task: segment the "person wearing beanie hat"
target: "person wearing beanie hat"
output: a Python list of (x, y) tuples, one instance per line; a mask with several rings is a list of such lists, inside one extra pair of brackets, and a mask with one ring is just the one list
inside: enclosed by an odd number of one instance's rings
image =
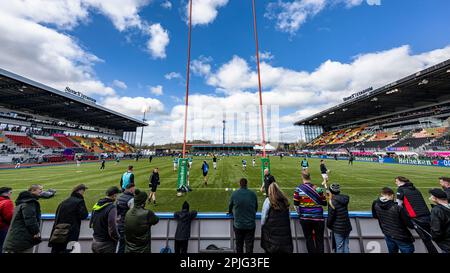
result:
[(432, 206), (431, 215), (431, 232), (432, 238), (437, 244), (442, 251), (446, 253), (450, 253), (450, 206), (447, 198), (447, 194), (441, 189), (436, 188), (429, 191), (430, 195), (430, 200), (436, 205)]
[(174, 217), (177, 221), (177, 227), (175, 235), (175, 254), (186, 254), (188, 247), (188, 242), (190, 237), (191, 229), (191, 223), (193, 219), (197, 216), (197, 211), (193, 210), (194, 211), (189, 211), (190, 207), (188, 202), (184, 201), (182, 205), (182, 210), (174, 213)]
[(11, 199), (12, 192), (12, 188), (8, 187), (1, 187), (0, 190), (0, 255), (2, 252), (3, 243), (6, 237), (13, 215), (14, 209), (14, 205), (12, 200)]
[(125, 253), (151, 253), (151, 226), (156, 225), (159, 221), (159, 217), (155, 215), (153, 211), (145, 209), (145, 205), (148, 197), (147, 193), (136, 188), (134, 199), (134, 206), (126, 213), (125, 218)]
[(340, 184), (334, 183), (329, 186), (327, 197), (328, 201), (328, 210), (327, 225), (328, 229), (332, 230), (333, 244), (336, 253), (349, 253), (349, 236), (352, 229), (348, 211), (348, 206), (350, 197), (346, 195), (340, 194)]
[(118, 223), (117, 224), (119, 235), (119, 240), (118, 244), (117, 253), (124, 253), (125, 250), (124, 227), (125, 216), (128, 210), (132, 208), (134, 204), (135, 190), (135, 183), (128, 183), (123, 193), (119, 197), (116, 202), (117, 208)]

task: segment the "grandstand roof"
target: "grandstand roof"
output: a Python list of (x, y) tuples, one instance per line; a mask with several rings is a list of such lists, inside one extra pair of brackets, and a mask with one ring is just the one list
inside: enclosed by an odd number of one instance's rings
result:
[(450, 59), (443, 62), (374, 90), (369, 90), (360, 96), (346, 101), (340, 104), (294, 123), (296, 125), (316, 125), (328, 128), (381, 116), (401, 111), (442, 102), (450, 101)]
[(135, 131), (136, 127), (147, 126), (147, 124), (143, 122), (106, 108), (91, 101), (67, 92), (63, 92), (5, 70), (0, 68), (0, 105), (12, 110), (27, 112), (33, 114), (50, 117), (83, 124), (117, 130), (130, 131)]

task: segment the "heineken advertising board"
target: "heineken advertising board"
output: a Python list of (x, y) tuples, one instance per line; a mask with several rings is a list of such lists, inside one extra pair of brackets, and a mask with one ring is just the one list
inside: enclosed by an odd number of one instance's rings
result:
[(179, 158), (181, 159), (178, 160), (178, 176), (177, 185), (177, 189), (179, 189), (184, 186), (187, 186), (187, 173), (188, 159)]
[(264, 180), (264, 171), (266, 168), (269, 169), (269, 174), (270, 172), (270, 162), (269, 158), (261, 158), (261, 180), (263, 184)]

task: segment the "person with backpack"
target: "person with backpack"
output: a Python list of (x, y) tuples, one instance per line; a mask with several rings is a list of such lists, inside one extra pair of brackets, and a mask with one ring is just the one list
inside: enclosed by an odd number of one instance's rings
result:
[(118, 245), (119, 235), (117, 227), (117, 208), (115, 204), (118, 195), (121, 191), (116, 187), (110, 187), (106, 192), (106, 197), (102, 198), (94, 205), (89, 227), (93, 228), (93, 236), (92, 249), (93, 253), (116, 253), (117, 243)]
[(16, 205), (9, 229), (4, 242), (3, 249), (3, 253), (32, 253), (34, 246), (41, 242), (40, 226), (41, 218), (41, 209), (38, 200), (43, 188), (42, 185), (34, 184), (26, 191), (21, 192), (17, 198), (15, 204)]
[(127, 185), (130, 184), (134, 184), (134, 180), (133, 167), (134, 166), (130, 165), (129, 164), (127, 172), (124, 173), (121, 178), (120, 182), (120, 186), (123, 192), (125, 190)]
[(125, 218), (125, 253), (151, 253), (151, 226), (156, 225), (159, 221), (159, 217), (155, 215), (153, 211), (145, 209), (145, 204), (148, 198), (147, 194), (143, 191), (136, 189), (135, 192), (134, 202), (134, 206), (126, 213)]
[(430, 222), (431, 222), (430, 211), (421, 193), (414, 185), (410, 180), (401, 176), (395, 177), (395, 182), (398, 187), (396, 196), (398, 205), (404, 209), (409, 217), (417, 233), (422, 240), (429, 253), (437, 253), (437, 249), (435, 247), (432, 242)]
[(429, 191), (430, 195), (430, 199), (433, 203), (431, 211), (431, 232), (432, 238), (437, 244), (441, 250), (445, 253), (450, 253), (450, 205), (447, 199), (446, 193), (442, 190), (436, 188)]
[(8, 187), (1, 187), (0, 190), (0, 255), (2, 252), (3, 244), (5, 240), (8, 231), (13, 215), (14, 209), (14, 205), (12, 200), (11, 199), (12, 192), (12, 188)]
[(193, 219), (197, 216), (197, 211), (194, 210), (192, 211), (189, 210), (189, 203), (185, 200), (182, 206), (182, 210), (174, 213), (174, 217), (177, 221), (177, 228), (175, 234), (175, 254), (187, 254), (188, 244), (191, 232), (191, 223)]
[(265, 251), (267, 253), (293, 253), (293, 244), (292, 240), (289, 207), (289, 202), (287, 198), (281, 190), (276, 182), (272, 182), (268, 188), (268, 195), (263, 204), (261, 216), (261, 246)]
[(204, 183), (206, 187), (207, 186), (208, 178), (209, 165), (207, 164), (206, 160), (204, 160), (201, 168), (202, 170), (203, 175), (204, 179)]
[(125, 253), (125, 216), (128, 211), (134, 206), (135, 184), (132, 183), (127, 185), (125, 190), (122, 195), (120, 195), (116, 202), (117, 210), (118, 223), (117, 224), (119, 236), (118, 246), (117, 253)]
[(73, 241), (78, 241), (80, 232), (81, 221), (87, 218), (89, 214), (85, 204), (84, 195), (88, 187), (83, 184), (79, 184), (73, 189), (70, 197), (59, 204), (56, 211), (55, 219), (51, 233), (48, 246), (52, 248), (51, 253), (68, 253), (67, 246), (68, 242)]
[(325, 197), (321, 188), (319, 188), (312, 184), (310, 175), (308, 171), (303, 171), (302, 176), (303, 184), (301, 184), (295, 189), (294, 196), (294, 205), (297, 211), (302, 229), (305, 236), (308, 253), (324, 253), (324, 230), (325, 228), (323, 212), (323, 206), (327, 205), (326, 197)]
[(352, 229), (348, 211), (348, 207), (350, 196), (341, 194), (340, 188), (340, 184), (331, 184), (329, 188), (328, 201), (328, 207), (327, 228), (332, 231), (332, 237), (334, 238), (335, 252), (338, 253), (349, 253), (349, 236)]
[(372, 207), (372, 214), (375, 219), (378, 219), (379, 225), (385, 237), (386, 243), (389, 253), (398, 253), (399, 251), (402, 253), (413, 253), (415, 249), (413, 244), (414, 238), (408, 228), (413, 228), (411, 221), (406, 213), (394, 200), (394, 192), (391, 188), (385, 187), (381, 190), (380, 197), (373, 202)]
[(153, 203), (156, 207), (156, 196), (157, 186), (160, 185), (160, 181), (159, 170), (158, 168), (155, 168), (152, 173), (149, 180), (150, 193), (148, 198), (148, 202), (151, 203), (152, 198), (153, 199)]

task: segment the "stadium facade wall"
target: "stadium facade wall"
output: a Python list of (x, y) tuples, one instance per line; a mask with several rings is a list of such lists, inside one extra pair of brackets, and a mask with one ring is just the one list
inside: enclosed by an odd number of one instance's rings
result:
[[(224, 252), (231, 252), (234, 246), (233, 218), (223, 213), (199, 213), (196, 219), (192, 223), (191, 236), (188, 253), (208, 253), (206, 247), (211, 244), (228, 249)], [(384, 237), (378, 224), (377, 220), (373, 218), (370, 212), (350, 212), (351, 222), (353, 229), (350, 235), (350, 252), (355, 253), (387, 253), (387, 249)], [(172, 250), (174, 249), (174, 237), (177, 223), (173, 217), (173, 213), (156, 213), (160, 218), (159, 223), (151, 228), (152, 238), (151, 244), (153, 253), (159, 253), (161, 248), (165, 247), (167, 239), (169, 245)], [(295, 253), (306, 253), (306, 245), (303, 233), (296, 212), (291, 212), (291, 227)], [(34, 248), (34, 253), (48, 253), (52, 250), (48, 247), (48, 241), (54, 221), (54, 215), (44, 214), (42, 218), (41, 231), (43, 242)], [(79, 242), (74, 244), (76, 245), (74, 252), (91, 253), (92, 231), (89, 227), (89, 220), (84, 220), (82, 224)], [(256, 254), (264, 252), (260, 245), (261, 235), (261, 231), (260, 220), (261, 214), (257, 214), (254, 250)], [(416, 253), (426, 253), (425, 247), (415, 232), (412, 232), (416, 239), (415, 244)], [(329, 253), (331, 246), (330, 231), (326, 229), (325, 240), (325, 252)]]

